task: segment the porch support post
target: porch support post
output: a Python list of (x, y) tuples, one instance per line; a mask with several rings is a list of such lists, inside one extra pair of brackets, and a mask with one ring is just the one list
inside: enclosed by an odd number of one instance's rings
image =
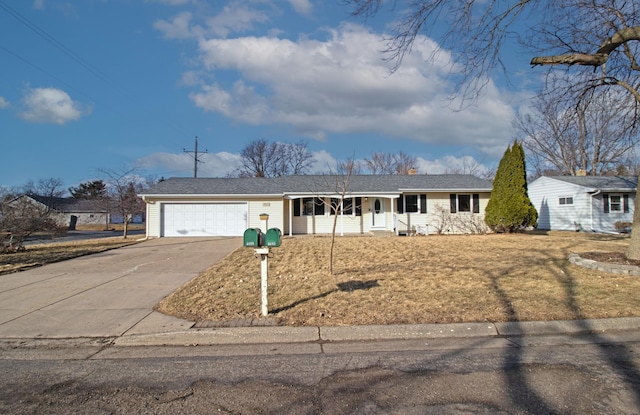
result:
[(289, 236), (292, 236), (292, 225), (293, 207), (293, 203), (292, 199), (289, 199)]
[[(392, 220), (392, 230), (395, 230), (396, 237), (397, 236), (399, 235), (397, 222), (398, 223), (397, 202), (398, 198), (392, 198), (391, 200)], [(402, 197), (402, 195), (399, 196)]]

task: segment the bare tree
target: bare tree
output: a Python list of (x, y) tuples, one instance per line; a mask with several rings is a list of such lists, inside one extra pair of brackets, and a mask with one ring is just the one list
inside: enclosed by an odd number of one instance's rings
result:
[(300, 175), (306, 173), (314, 162), (314, 156), (308, 151), (307, 142), (303, 141), (300, 141), (296, 143), (285, 144), (286, 152), (287, 175)]
[(370, 158), (365, 158), (363, 163), (366, 169), (373, 175), (392, 174), (394, 169), (393, 164), (392, 153), (383, 153), (375, 152), (371, 154)]
[[(501, 52), (503, 46), (514, 33), (512, 26), (521, 18), (526, 19), (528, 13), (533, 13), (545, 3), (553, 3), (554, 0), (522, 0), (507, 2), (496, 0), (407, 0), (403, 1), (369, 0), (342, 0), (353, 5), (353, 15), (369, 18), (377, 14), (387, 5), (395, 14), (392, 18), (394, 22), (391, 26), (391, 34), (383, 51), (385, 58), (394, 63), (393, 72), (399, 68), (405, 55), (411, 52), (414, 43), (421, 34), (432, 35), (437, 33), (440, 46), (444, 49), (456, 51), (452, 57), (455, 68), (460, 68), (455, 72), (459, 95), (463, 98), (477, 98), (489, 81), (489, 74), (496, 68), (504, 68)], [(448, 27), (443, 31), (436, 32), (436, 28)]]
[(364, 159), (363, 166), (370, 174), (377, 175), (408, 174), (411, 169), (414, 168), (417, 162), (416, 158), (403, 152), (395, 153), (387, 153), (373, 152), (370, 157)]
[(340, 212), (344, 209), (345, 198), (349, 191), (349, 185), (352, 177), (359, 168), (359, 164), (353, 157), (345, 161), (338, 163), (337, 173), (325, 176), (327, 181), (326, 185), (339, 197), (333, 201), (330, 199), (329, 203), (323, 198), (320, 198), (330, 208), (333, 214), (333, 219), (331, 237), (329, 260), (329, 271), (330, 275), (334, 275), (333, 268), (333, 264), (335, 241), (337, 223)]
[(48, 210), (53, 210), (55, 199), (63, 196), (65, 192), (62, 180), (58, 178), (47, 178), (45, 179), (39, 179), (34, 183), (31, 179), (22, 187), (22, 193), (31, 196), (38, 196), (47, 207)]
[[(602, 0), (522, 0), (510, 2), (495, 0), (463, 0), (457, 1), (435, 0), (406, 0), (407, 8), (397, 7), (402, 13), (386, 52), (388, 57), (400, 64), (404, 55), (408, 53), (420, 33), (432, 34), (437, 22), (449, 26), (438, 39), (442, 46), (453, 51), (454, 58), (461, 71), (461, 96), (477, 96), (490, 77), (492, 70), (503, 67), (499, 52), (510, 36), (519, 36), (524, 47), (532, 51), (531, 65), (564, 66), (571, 75), (564, 78), (565, 83), (562, 87), (562, 96), (576, 104), (590, 101), (596, 89), (602, 89), (599, 94), (610, 94), (612, 101), (617, 94), (614, 90), (619, 89), (634, 98), (636, 108), (640, 103), (638, 49), (640, 38), (640, 4), (636, 1)], [(640, 259), (640, 198), (636, 198), (632, 236), (627, 252), (629, 259)], [(377, 13), (386, 2), (382, 0), (344, 0), (354, 5), (354, 14), (367, 17)], [(637, 128), (640, 112), (634, 110), (624, 120), (624, 125), (630, 129)], [(543, 10), (543, 15), (530, 21), (539, 22), (535, 27), (527, 24), (525, 13), (532, 13)]]
[(393, 155), (394, 164), (395, 170), (395, 174), (400, 174), (404, 175), (409, 174), (410, 170), (415, 168), (417, 161), (416, 157), (411, 156), (401, 151)]
[(0, 253), (9, 253), (24, 250), (24, 241), (29, 237), (35, 234), (55, 235), (59, 232), (64, 232), (64, 227), (59, 223), (55, 208), (57, 199), (64, 193), (61, 179), (41, 179), (36, 182), (30, 181), (21, 189), (14, 189), (0, 188)]
[(145, 213), (146, 206), (144, 202), (138, 195), (144, 188), (144, 180), (137, 176), (137, 167), (126, 167), (119, 170), (104, 169), (100, 170), (106, 177), (104, 180), (107, 186), (107, 191), (108, 197), (106, 200), (110, 209), (116, 212), (122, 217), (123, 223), (123, 238), (127, 239), (128, 226), (135, 217)]
[(243, 148), (241, 152), (242, 165), (240, 176), (245, 177), (277, 177), (287, 175), (295, 175), (304, 174), (309, 168), (313, 162), (313, 156), (308, 152), (306, 142), (302, 141), (293, 144), (289, 143), (269, 142), (263, 139), (253, 141)]
[(552, 169), (566, 175), (576, 175), (581, 169), (588, 175), (604, 175), (624, 162), (639, 140), (637, 132), (628, 128), (621, 121), (633, 107), (633, 102), (629, 103), (625, 96), (613, 101), (600, 94), (595, 94), (590, 101), (581, 101), (577, 105), (557, 97), (552, 87), (548, 93), (539, 95), (534, 101), (531, 113), (519, 116), (515, 123), (516, 128), (524, 138), (523, 145), (528, 150), (534, 169), (540, 171)]

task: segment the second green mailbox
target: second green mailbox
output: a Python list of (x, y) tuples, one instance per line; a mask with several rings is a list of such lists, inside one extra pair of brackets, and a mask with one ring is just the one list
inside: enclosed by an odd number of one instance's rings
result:
[(279, 247), (281, 244), (281, 236), (282, 234), (279, 228), (271, 228), (267, 230), (265, 238), (265, 246), (270, 247)]

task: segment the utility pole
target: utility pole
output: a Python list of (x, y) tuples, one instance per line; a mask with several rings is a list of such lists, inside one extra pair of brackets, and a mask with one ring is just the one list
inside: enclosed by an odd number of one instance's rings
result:
[[(198, 143), (198, 139), (196, 135), (195, 140), (195, 149), (194, 151), (190, 151), (185, 149), (183, 149), (184, 152), (190, 154), (194, 159), (194, 178), (197, 178), (197, 165), (203, 161), (199, 160)], [(204, 153), (205, 153), (209, 151), (205, 149)], [(201, 155), (204, 152), (200, 152)]]

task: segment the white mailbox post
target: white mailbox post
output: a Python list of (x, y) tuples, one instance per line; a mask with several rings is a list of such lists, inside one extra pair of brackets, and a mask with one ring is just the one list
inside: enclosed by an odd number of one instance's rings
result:
[(269, 248), (260, 248), (255, 250), (256, 256), (260, 255), (261, 263), (261, 311), (263, 316), (268, 316), (268, 302), (267, 298), (268, 280), (268, 262)]

